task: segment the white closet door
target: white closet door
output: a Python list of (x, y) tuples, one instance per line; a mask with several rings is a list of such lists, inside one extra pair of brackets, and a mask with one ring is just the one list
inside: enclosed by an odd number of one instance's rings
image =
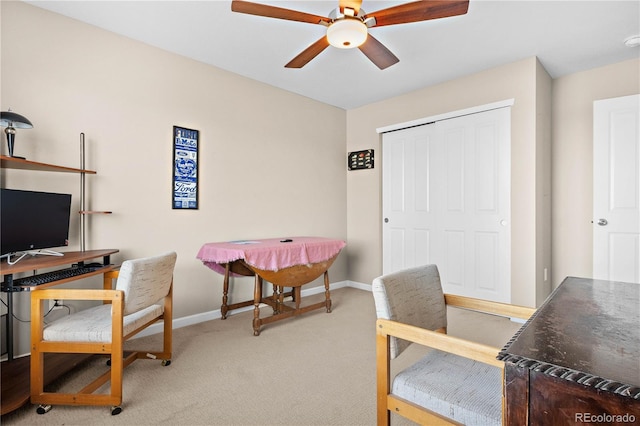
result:
[(433, 196), (432, 150), (434, 149), (435, 125), (431, 124), (384, 134), (382, 149), (383, 169), (383, 215), (384, 219), (383, 230), (383, 274), (419, 265), (430, 263), (432, 258), (430, 251), (434, 222), (431, 203)]
[(444, 292), (510, 303), (510, 108), (503, 108), (445, 120), (432, 124), (383, 134), (383, 272), (387, 273), (401, 269), (427, 263), (436, 263), (440, 269)]

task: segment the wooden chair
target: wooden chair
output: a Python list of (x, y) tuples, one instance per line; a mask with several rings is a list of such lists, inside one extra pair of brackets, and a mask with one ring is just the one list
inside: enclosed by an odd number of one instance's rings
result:
[[(52, 404), (69, 405), (111, 405), (111, 415), (120, 414), (122, 399), (122, 379), (123, 369), (137, 359), (161, 359), (163, 365), (170, 365), (172, 345), (172, 295), (173, 273), (177, 256), (172, 252), (157, 256), (125, 261), (118, 271), (111, 271), (104, 274), (104, 289), (48, 289), (36, 290), (31, 293), (31, 402), (40, 404), (36, 412), (43, 414), (50, 410)], [(79, 353), (108, 355), (110, 369), (76, 393), (60, 393), (44, 392), (44, 353)], [(159, 320), (164, 320), (164, 337), (163, 348), (160, 352), (133, 351), (124, 356), (123, 342)], [(75, 300), (103, 300), (104, 304), (69, 315), (48, 324), (43, 324), (43, 303), (44, 299)], [(110, 394), (94, 394), (106, 381), (110, 381)], [(116, 287), (112, 290), (112, 281), (117, 278)]]
[[(397, 272), (374, 279), (372, 288), (376, 307), (377, 397), (377, 425), (389, 425), (391, 411), (420, 424), (453, 424), (490, 425), (502, 423), (503, 379), (504, 364), (496, 359), (499, 349), (447, 335), (447, 305), (510, 317), (527, 318), (533, 314), (534, 309), (464, 297), (444, 294), (442, 289), (438, 270), (435, 265), (427, 265)], [(432, 348), (425, 357), (397, 374), (391, 382), (390, 372), (391, 360), (401, 354), (412, 342)]]

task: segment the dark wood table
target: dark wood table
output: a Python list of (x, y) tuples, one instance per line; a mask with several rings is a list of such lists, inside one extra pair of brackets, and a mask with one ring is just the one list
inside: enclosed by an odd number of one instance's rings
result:
[(505, 417), (507, 425), (573, 425), (586, 423), (627, 425), (640, 423), (640, 284), (567, 277), (562, 283), (507, 344), (497, 357), (505, 362)]

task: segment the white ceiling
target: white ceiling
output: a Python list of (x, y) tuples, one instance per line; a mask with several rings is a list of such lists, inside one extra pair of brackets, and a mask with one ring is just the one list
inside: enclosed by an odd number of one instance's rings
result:
[[(536, 55), (553, 78), (629, 59), (640, 57), (640, 47), (629, 48), (622, 43), (626, 38), (640, 33), (640, 0), (571, 0), (565, 1), (471, 0), (467, 15), (415, 23), (373, 28), (369, 31), (399, 58), (401, 62), (381, 71), (357, 49), (345, 50), (330, 47), (301, 69), (287, 69), (283, 66), (309, 45), (324, 35), (325, 26), (267, 18), (231, 12), (231, 1), (74, 1), (38, 0), (29, 3), (181, 55), (347, 110), (479, 71)], [(257, 2), (327, 16), (337, 5), (337, 1), (290, 1), (254, 0)], [(409, 1), (364, 0), (362, 8), (369, 13)]]

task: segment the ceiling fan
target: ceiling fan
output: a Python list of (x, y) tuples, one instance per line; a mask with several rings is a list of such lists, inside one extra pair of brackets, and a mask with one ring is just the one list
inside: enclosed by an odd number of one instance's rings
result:
[(369, 28), (415, 22), (466, 14), (468, 9), (469, 0), (420, 0), (391, 7), (371, 13), (367, 13), (361, 8), (362, 0), (339, 0), (339, 7), (330, 13), (328, 17), (262, 4), (241, 0), (232, 0), (231, 11), (242, 13), (322, 25), (327, 27), (327, 34), (312, 44), (284, 66), (288, 68), (301, 68), (322, 52), (326, 48), (330, 45), (340, 48), (353, 48), (358, 47), (379, 69), (384, 69), (398, 62), (398, 58), (380, 42), (367, 32)]

